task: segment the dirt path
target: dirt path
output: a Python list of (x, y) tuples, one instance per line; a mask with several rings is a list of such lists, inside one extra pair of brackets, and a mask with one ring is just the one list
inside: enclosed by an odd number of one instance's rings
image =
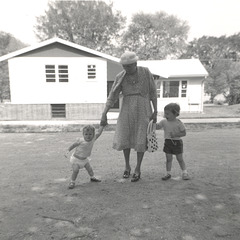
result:
[[(238, 240), (240, 232), (240, 156), (239, 142), (240, 129), (212, 129), (199, 132), (195, 131), (189, 132), (184, 140), (185, 148), (184, 155), (192, 178), (189, 182), (181, 180), (179, 168), (175, 160), (173, 164), (173, 179), (166, 182), (160, 180), (165, 171), (165, 159), (161, 149), (162, 132), (158, 132), (160, 147), (159, 152), (151, 154), (146, 153), (142, 168), (142, 178), (137, 184), (121, 178), (124, 167), (122, 153), (112, 150), (111, 145), (113, 132), (104, 132), (94, 147), (92, 158), (92, 164), (96, 174), (102, 179), (102, 183), (90, 183), (87, 174), (83, 169), (80, 173), (76, 188), (68, 191), (67, 187), (71, 171), (68, 161), (61, 155), (73, 140), (77, 137), (79, 133), (9, 134), (0, 134), (0, 179), (0, 239), (6, 240), (15, 239), (19, 240), (78, 239), (117, 240), (135, 240), (139, 239), (154, 240), (208, 240), (223, 239)], [(131, 156), (132, 170), (135, 165), (135, 152)]]

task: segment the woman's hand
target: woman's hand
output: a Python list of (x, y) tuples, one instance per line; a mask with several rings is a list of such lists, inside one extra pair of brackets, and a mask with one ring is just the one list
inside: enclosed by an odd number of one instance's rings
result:
[(155, 123), (157, 122), (157, 111), (154, 111), (152, 114), (151, 118), (149, 119), (154, 121), (152, 122)]
[(100, 125), (101, 126), (106, 126), (108, 124), (107, 121), (107, 115), (104, 113), (103, 113), (101, 118)]

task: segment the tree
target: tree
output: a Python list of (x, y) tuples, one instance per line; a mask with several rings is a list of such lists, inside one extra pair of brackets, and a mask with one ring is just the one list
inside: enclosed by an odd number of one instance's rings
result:
[[(19, 40), (14, 37), (10, 34), (2, 31), (0, 31), (0, 56), (4, 55), (22, 48), (27, 46), (23, 43)], [(0, 102), (3, 102), (3, 100), (9, 100), (10, 98), (10, 89), (9, 84), (8, 69), (8, 65), (7, 61), (2, 61), (4, 62), (0, 62)]]
[(37, 24), (35, 27), (35, 33), (40, 40), (45, 40), (56, 36), (69, 41), (100, 51), (104, 51), (110, 54), (112, 53), (113, 44), (113, 40), (117, 40), (119, 37), (119, 32), (124, 26), (126, 19), (121, 15), (119, 11), (113, 12), (112, 9), (112, 4), (107, 5), (105, 2), (101, 1), (53, 1), (48, 4), (49, 9), (45, 13), (45, 15), (37, 18)]
[(182, 21), (173, 15), (169, 15), (164, 12), (158, 12), (154, 14), (150, 14), (138, 13), (133, 16), (132, 21), (124, 34), (122, 41), (122, 48), (130, 50), (136, 52), (141, 59), (156, 59), (158, 60), (172, 57), (173, 58), (178, 58), (183, 52), (187, 45), (186, 41), (189, 27), (185, 21)]
[(198, 58), (204, 65), (209, 67), (211, 68), (215, 62), (216, 61), (218, 61), (228, 59), (228, 54), (230, 51), (229, 47), (227, 45), (228, 41), (226, 37), (225, 36), (219, 37), (204, 36), (198, 39), (194, 39), (193, 41), (189, 42), (186, 52), (180, 57), (183, 58)]
[(216, 60), (213, 62), (211, 67), (207, 66), (206, 65), (207, 72), (208, 70), (209, 75), (206, 80), (205, 87), (205, 92), (208, 94), (210, 94), (210, 102), (213, 102), (215, 97), (220, 94), (222, 94), (225, 96), (226, 96), (228, 91), (229, 91), (228, 77), (228, 72), (232, 63), (230, 60), (218, 61)]
[[(229, 96), (236, 96), (236, 86), (237, 78), (238, 74), (236, 70), (235, 63), (239, 60), (240, 52), (240, 34), (236, 34), (228, 37), (224, 36), (219, 37), (204, 36), (198, 39), (195, 39), (188, 44), (187, 51), (180, 58), (198, 58), (202, 62), (209, 74), (209, 77), (206, 79), (205, 90), (206, 93), (210, 94), (210, 99), (213, 103), (215, 96), (219, 94), (223, 94), (228, 102), (235, 102), (235, 100), (229, 100), (232, 98)], [(235, 90), (233, 92), (233, 85), (235, 86)], [(236, 82), (233, 84), (234, 80)]]
[(6, 99), (10, 99), (10, 88), (9, 83), (8, 70), (8, 66), (6, 61), (2, 62), (0, 62), (0, 102), (2, 102)]
[(233, 62), (228, 72), (228, 76), (227, 74), (228, 79), (228, 83), (229, 89), (228, 94), (226, 94), (226, 98), (229, 105), (238, 104), (240, 103), (240, 63), (238, 62)]

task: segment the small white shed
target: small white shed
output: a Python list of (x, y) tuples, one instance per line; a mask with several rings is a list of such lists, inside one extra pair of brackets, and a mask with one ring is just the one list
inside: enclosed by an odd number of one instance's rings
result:
[(208, 74), (204, 67), (198, 59), (180, 59), (178, 60), (159, 60), (139, 61), (137, 65), (148, 67), (153, 74), (156, 82), (158, 97), (158, 111), (163, 111), (165, 105), (171, 102), (175, 102), (180, 104), (181, 111), (192, 112), (203, 112), (204, 83), (204, 81)]

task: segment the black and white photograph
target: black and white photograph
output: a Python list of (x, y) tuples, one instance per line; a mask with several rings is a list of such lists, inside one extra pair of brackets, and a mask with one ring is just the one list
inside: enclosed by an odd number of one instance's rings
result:
[(240, 240), (240, 20), (240, 0), (234, 0), (86, 0), (0, 0), (0, 240), (204, 240)]

